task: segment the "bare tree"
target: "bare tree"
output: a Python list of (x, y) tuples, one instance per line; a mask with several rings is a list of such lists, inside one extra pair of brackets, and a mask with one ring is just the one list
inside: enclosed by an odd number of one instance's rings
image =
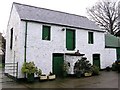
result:
[(97, 23), (100, 27), (101, 28), (105, 30), (113, 35), (115, 34), (115, 33), (118, 29), (118, 24), (117, 26), (118, 20), (117, 22), (118, 16), (118, 8), (117, 1), (103, 0), (105, 1), (100, 1), (96, 3), (93, 7), (89, 8), (87, 8), (88, 15), (89, 15), (91, 19)]

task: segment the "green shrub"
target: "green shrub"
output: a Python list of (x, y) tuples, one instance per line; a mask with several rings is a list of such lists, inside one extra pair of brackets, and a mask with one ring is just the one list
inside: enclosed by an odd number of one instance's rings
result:
[(65, 63), (64, 61), (63, 68), (62, 67), (63, 71), (62, 74), (63, 72), (63, 77), (66, 77), (68, 73), (69, 66), (67, 60)]
[(42, 74), (42, 70), (40, 69), (38, 69), (36, 73), (38, 76), (38, 77)]
[(83, 58), (79, 60), (75, 63), (74, 70), (74, 72), (77, 77), (80, 77), (86, 73), (86, 72), (91, 73), (92, 73), (92, 69), (91, 65), (92, 67), (91, 63), (86, 59), (88, 58)]
[(95, 75), (99, 75), (100, 74), (99, 69), (100, 68), (94, 65), (92, 67), (92, 74)]
[(34, 63), (35, 62), (25, 62), (22, 67), (21, 72), (22, 70), (22, 73), (30, 74), (35, 73), (37, 72), (37, 68)]

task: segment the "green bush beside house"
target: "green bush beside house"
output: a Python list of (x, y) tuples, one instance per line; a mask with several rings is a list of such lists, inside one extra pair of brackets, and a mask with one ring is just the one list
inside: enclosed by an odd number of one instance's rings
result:
[(77, 61), (75, 64), (74, 68), (74, 72), (76, 76), (76, 77), (80, 78), (82, 76), (86, 76), (99, 75), (99, 68), (96, 66), (91, 65), (91, 63), (86, 59), (88, 58), (82, 58), (82, 59)]
[(68, 71), (68, 69), (69, 67), (67, 62), (64, 62), (63, 67), (63, 77), (67, 77)]
[(25, 62), (23, 65), (21, 70), (22, 72), (25, 76), (26, 77), (27, 75), (27, 81), (29, 82), (33, 82), (34, 80), (34, 74), (36, 73), (37, 75), (38, 70), (34, 63), (35, 62)]

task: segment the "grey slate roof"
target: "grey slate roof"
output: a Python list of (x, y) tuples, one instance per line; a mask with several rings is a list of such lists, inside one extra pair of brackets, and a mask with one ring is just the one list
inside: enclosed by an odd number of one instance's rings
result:
[(26, 20), (40, 22), (48, 23), (53, 24), (63, 25), (68, 26), (87, 29), (93, 30), (102, 31), (97, 25), (94, 25), (96, 24), (88, 19), (88, 18), (81, 16), (76, 15), (63, 12), (51, 10), (43, 8), (31, 6), (29, 5), (27, 5), (16, 3), (14, 1), (13, 6), (14, 4), (16, 8), (19, 15), (21, 19), (22, 20)]

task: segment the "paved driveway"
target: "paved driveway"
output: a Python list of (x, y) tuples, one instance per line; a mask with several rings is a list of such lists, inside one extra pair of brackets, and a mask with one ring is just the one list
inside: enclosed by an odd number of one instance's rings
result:
[(37, 81), (31, 84), (25, 83), (21, 82), (23, 83), (18, 83), (14, 81), (10, 82), (6, 82), (2, 83), (2, 88), (118, 88), (118, 73), (112, 71), (108, 72), (104, 71), (99, 72), (102, 73), (98, 76), (87, 77), (79, 78), (71, 77), (65, 78), (63, 79), (59, 78), (53, 81), (47, 81), (41, 82)]

